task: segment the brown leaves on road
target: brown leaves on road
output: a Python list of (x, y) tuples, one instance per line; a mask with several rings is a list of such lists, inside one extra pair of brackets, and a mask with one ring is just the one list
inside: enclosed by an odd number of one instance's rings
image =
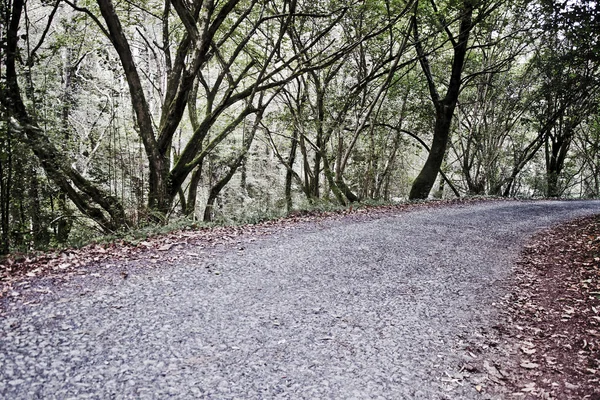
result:
[(511, 384), (514, 398), (537, 399), (600, 399), (600, 295), (600, 218), (589, 217), (541, 233), (535, 236), (523, 253), (517, 268), (518, 289), (514, 293), (507, 312), (509, 335), (519, 345), (512, 353), (515, 360), (509, 379)]
[(156, 236), (140, 242), (119, 241), (105, 245), (93, 244), (77, 249), (68, 249), (21, 257), (13, 255), (0, 264), (0, 315), (2, 311), (3, 300), (20, 298), (24, 292), (29, 291), (40, 278), (57, 282), (70, 280), (73, 276), (84, 275), (101, 276), (95, 270), (99, 265), (106, 269), (105, 274), (113, 268), (118, 277), (125, 279), (130, 275), (119, 265), (136, 260), (149, 266), (171, 264), (187, 255), (187, 245), (194, 245), (195, 254), (190, 252), (191, 256), (199, 254), (199, 249), (210, 248), (235, 242), (240, 235), (260, 230), (266, 235), (268, 229), (256, 225), (241, 227), (219, 227), (210, 229), (182, 230), (165, 235)]

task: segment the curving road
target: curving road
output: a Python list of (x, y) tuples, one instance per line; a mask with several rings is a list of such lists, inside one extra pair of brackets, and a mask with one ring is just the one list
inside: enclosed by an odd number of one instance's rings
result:
[(543, 202), (497, 202), (416, 210), (359, 222), (352, 218), (307, 225), (245, 243), (200, 259), (191, 247), (177, 248), (184, 260), (176, 267), (138, 269), (126, 279), (107, 280), (92, 276), (81, 277), (76, 285), (54, 288), (55, 296), (43, 303), (12, 307), (0, 326), (0, 398), (7, 399), (199, 399), (484, 399), (473, 385), (455, 378), (468, 351), (464, 339), (496, 323), (496, 304), (510, 289), (511, 267), (525, 240), (536, 230), (579, 216), (600, 213), (600, 201)]

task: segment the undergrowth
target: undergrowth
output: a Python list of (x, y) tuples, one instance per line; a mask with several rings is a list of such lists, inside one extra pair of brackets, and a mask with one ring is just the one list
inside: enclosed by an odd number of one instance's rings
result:
[(300, 214), (310, 214), (331, 213), (347, 211), (350, 207), (354, 210), (369, 207), (387, 206), (401, 203), (394, 202), (370, 200), (353, 203), (349, 206), (345, 206), (325, 200), (320, 199), (310, 202), (306, 201), (299, 203), (292, 211), (270, 209), (264, 210), (254, 210), (248, 213), (242, 213), (238, 218), (233, 218), (223, 215), (218, 215), (212, 222), (204, 222), (195, 220), (189, 217), (175, 217), (162, 224), (156, 223), (149, 223), (144, 226), (132, 228), (109, 234), (100, 234), (89, 229), (80, 229), (73, 233), (66, 244), (53, 246), (53, 249), (74, 248), (80, 248), (90, 244), (107, 244), (115, 242), (122, 242), (136, 244), (152, 237), (183, 230), (207, 229), (220, 226), (238, 226), (258, 224), (263, 222), (276, 220)]
[[(61, 250), (69, 248), (79, 248), (92, 244), (104, 245), (117, 242), (128, 243), (135, 245), (152, 237), (172, 233), (177, 231), (188, 230), (209, 229), (214, 227), (251, 225), (301, 215), (316, 215), (328, 213), (337, 213), (352, 210), (405, 205), (441, 201), (437, 199), (409, 201), (394, 201), (368, 200), (352, 203), (346, 206), (323, 199), (310, 202), (306, 201), (298, 203), (296, 207), (289, 212), (279, 209), (254, 210), (247, 213), (243, 213), (238, 217), (230, 217), (223, 215), (217, 216), (213, 222), (203, 222), (187, 217), (179, 217), (171, 218), (165, 223), (148, 223), (143, 226), (127, 229), (109, 234), (102, 234), (90, 226), (82, 222), (78, 228), (72, 231), (68, 241), (62, 244), (54, 243), (46, 250)], [(460, 200), (492, 200), (500, 198), (485, 196), (462, 197)], [(27, 254), (33, 254), (42, 253), (44, 250), (23, 252)]]

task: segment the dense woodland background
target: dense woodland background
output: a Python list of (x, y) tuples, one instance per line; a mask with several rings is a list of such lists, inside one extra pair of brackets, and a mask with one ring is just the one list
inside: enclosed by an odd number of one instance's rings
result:
[(600, 22), (596, 2), (561, 0), (349, 0), (5, 0), (0, 3), (0, 179), (1, 253), (31, 250), (84, 239), (97, 232), (111, 233), (184, 218), (197, 221), (231, 221), (329, 204), (345, 205), (358, 201), (389, 201), (470, 195), (600, 197)]

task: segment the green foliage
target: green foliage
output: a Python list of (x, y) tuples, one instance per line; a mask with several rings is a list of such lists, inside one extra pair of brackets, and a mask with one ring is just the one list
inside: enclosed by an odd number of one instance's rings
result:
[(70, 236), (68, 242), (63, 244), (56, 244), (55, 248), (80, 248), (90, 244), (106, 244), (121, 241), (135, 245), (140, 243), (147, 239), (157, 236), (168, 234), (179, 231), (191, 230), (214, 227), (220, 225), (216, 223), (207, 223), (195, 221), (189, 218), (181, 217), (173, 220), (165, 224), (147, 224), (143, 227), (126, 229), (108, 235), (100, 232), (92, 226), (80, 220), (78, 226)]
[[(45, 170), (44, 160), (33, 154), (31, 142), (7, 97), (7, 4), (2, 4), (0, 56), (0, 155), (4, 252), (85, 244), (98, 238), (101, 219), (84, 206), (90, 206), (106, 218), (109, 212), (97, 202), (98, 198), (75, 185), (77, 178), (124, 209), (124, 215), (112, 229), (118, 231), (106, 239), (136, 241), (161, 232), (195, 226), (211, 200), (211, 214), (219, 224), (255, 223), (284, 216), (288, 208), (297, 212), (324, 212), (344, 210), (353, 199), (352, 208), (389, 202), (391, 198), (404, 198), (427, 154), (422, 144), (430, 145), (437, 114), (416, 53), (414, 32), (408, 31), (411, 16), (416, 16), (422, 43), (438, 93), (445, 95), (464, 0), (409, 3), (403, 0), (295, 1), (295, 16), (287, 19), (291, 2), (242, 0), (228, 13), (203, 54), (201, 41), (188, 46), (189, 32), (171, 1), (113, 2), (138, 73), (150, 123), (142, 127), (136, 108), (142, 100), (132, 101), (131, 82), (118, 51), (100, 29), (108, 27), (95, 0), (77, 1), (89, 12), (81, 12), (60, 1), (52, 21), (48, 20), (56, 2), (33, 0), (23, 11), (17, 47), (17, 79), (30, 121), (57, 151), (50, 156), (69, 166), (57, 178)], [(451, 148), (444, 161), (444, 171), (462, 193), (542, 195), (548, 188), (549, 177), (554, 176), (563, 195), (600, 196), (600, 135), (598, 115), (599, 22), (596, 2), (536, 1), (477, 2), (461, 84), (457, 116), (452, 125)], [(550, 174), (548, 155), (561, 146), (567, 153)], [(159, 160), (167, 166), (159, 171), (152, 148), (162, 138)], [(162, 189), (168, 195), (160, 208), (150, 200)], [(209, 21), (214, 24), (226, 2), (217, 2)], [(448, 186), (441, 186), (440, 197), (448, 196)], [(79, 197), (60, 185), (62, 179)], [(218, 186), (230, 174), (230, 181)]]

